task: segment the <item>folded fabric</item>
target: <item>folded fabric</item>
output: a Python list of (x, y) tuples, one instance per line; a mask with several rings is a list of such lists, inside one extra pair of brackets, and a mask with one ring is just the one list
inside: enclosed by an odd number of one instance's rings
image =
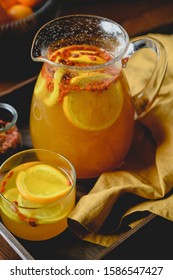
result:
[[(172, 189), (173, 183), (173, 58), (172, 53), (173, 39), (173, 35), (152, 34), (148, 34), (147, 37), (152, 37), (157, 39), (162, 42), (166, 49), (168, 58), (168, 66), (165, 78), (156, 99), (151, 108), (146, 115), (136, 122), (134, 138), (131, 148), (125, 162), (120, 169), (113, 172), (103, 173), (98, 179), (94, 186), (89, 193), (81, 197), (74, 210), (71, 214), (68, 219), (69, 228), (82, 239), (105, 246), (109, 246), (120, 237), (122, 232), (127, 230), (137, 224), (140, 220), (151, 212), (173, 221), (173, 193)], [(144, 87), (152, 73), (155, 61), (152, 52), (146, 49), (136, 53), (129, 61), (125, 71), (132, 92), (136, 93)], [(139, 73), (138, 77), (135, 73)]]

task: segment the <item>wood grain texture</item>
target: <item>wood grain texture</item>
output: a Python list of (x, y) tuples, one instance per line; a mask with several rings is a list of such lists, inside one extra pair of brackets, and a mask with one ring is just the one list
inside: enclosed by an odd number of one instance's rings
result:
[(17, 240), (5, 227), (0, 221), (0, 260), (19, 260), (24, 259), (29, 260), (33, 259), (32, 257), (27, 251)]

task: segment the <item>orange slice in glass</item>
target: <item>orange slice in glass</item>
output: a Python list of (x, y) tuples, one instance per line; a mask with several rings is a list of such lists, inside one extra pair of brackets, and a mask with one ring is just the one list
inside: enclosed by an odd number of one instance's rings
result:
[(64, 214), (67, 214), (63, 212), (64, 207), (63, 202), (63, 201), (56, 203), (50, 204), (40, 204), (31, 202), (27, 200), (19, 193), (18, 198), (18, 202), (21, 207), (20, 208), (20, 212), (26, 216), (27, 217), (34, 218), (37, 220), (37, 224), (47, 223), (51, 223), (56, 222), (61, 219), (62, 219)]
[(49, 165), (40, 163), (31, 167), (24, 171), (20, 171), (16, 179), (16, 183), (19, 191), (25, 199), (29, 201), (34, 203), (38, 203), (42, 204), (51, 203), (67, 195), (71, 188), (69, 185), (69, 181), (68, 177), (59, 170)]
[[(3, 196), (9, 201), (8, 203), (5, 199), (1, 198), (1, 211), (8, 217), (12, 220), (16, 221), (18, 222), (19, 220), (15, 212), (15, 209), (17, 206), (18, 201), (17, 201), (19, 193), (18, 189), (16, 188), (10, 188), (5, 192)], [(10, 202), (12, 203), (9, 203)]]
[(8, 189), (5, 193), (4, 196), (9, 202), (14, 203), (12, 202), (17, 202), (17, 200), (19, 192), (17, 188), (10, 188), (12, 189)]

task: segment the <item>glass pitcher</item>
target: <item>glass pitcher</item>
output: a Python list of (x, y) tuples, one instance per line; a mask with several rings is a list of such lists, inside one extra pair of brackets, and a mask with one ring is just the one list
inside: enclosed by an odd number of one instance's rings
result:
[[(61, 17), (49, 22), (40, 29), (34, 38), (31, 53), (33, 61), (44, 62), (35, 86), (32, 100), (30, 116), (30, 129), (33, 146), (37, 148), (43, 148), (56, 151), (69, 159), (75, 167), (78, 178), (87, 178), (96, 177), (104, 172), (113, 170), (120, 166), (128, 152), (132, 142), (135, 119), (145, 114), (156, 96), (165, 74), (167, 63), (165, 50), (161, 43), (155, 40), (143, 37), (130, 41), (127, 33), (120, 25), (108, 19), (90, 15), (72, 15)], [(142, 48), (151, 48), (156, 54), (157, 60), (152, 76), (143, 91), (132, 97), (123, 69), (131, 55)]]

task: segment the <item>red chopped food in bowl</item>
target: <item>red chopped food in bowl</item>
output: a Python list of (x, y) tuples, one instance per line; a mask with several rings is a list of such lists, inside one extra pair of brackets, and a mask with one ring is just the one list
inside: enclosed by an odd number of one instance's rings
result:
[(15, 153), (21, 150), (22, 146), (22, 139), (20, 131), (18, 129), (17, 124), (18, 114), (15, 108), (9, 104), (4, 103), (0, 103), (0, 164), (10, 156)]
[[(9, 129), (5, 131), (0, 132), (0, 154), (6, 153), (7, 152), (12, 149), (18, 149), (19, 146), (21, 146), (21, 136), (17, 127), (15, 125)], [(0, 120), (0, 128), (5, 128), (9, 123), (2, 120)]]

